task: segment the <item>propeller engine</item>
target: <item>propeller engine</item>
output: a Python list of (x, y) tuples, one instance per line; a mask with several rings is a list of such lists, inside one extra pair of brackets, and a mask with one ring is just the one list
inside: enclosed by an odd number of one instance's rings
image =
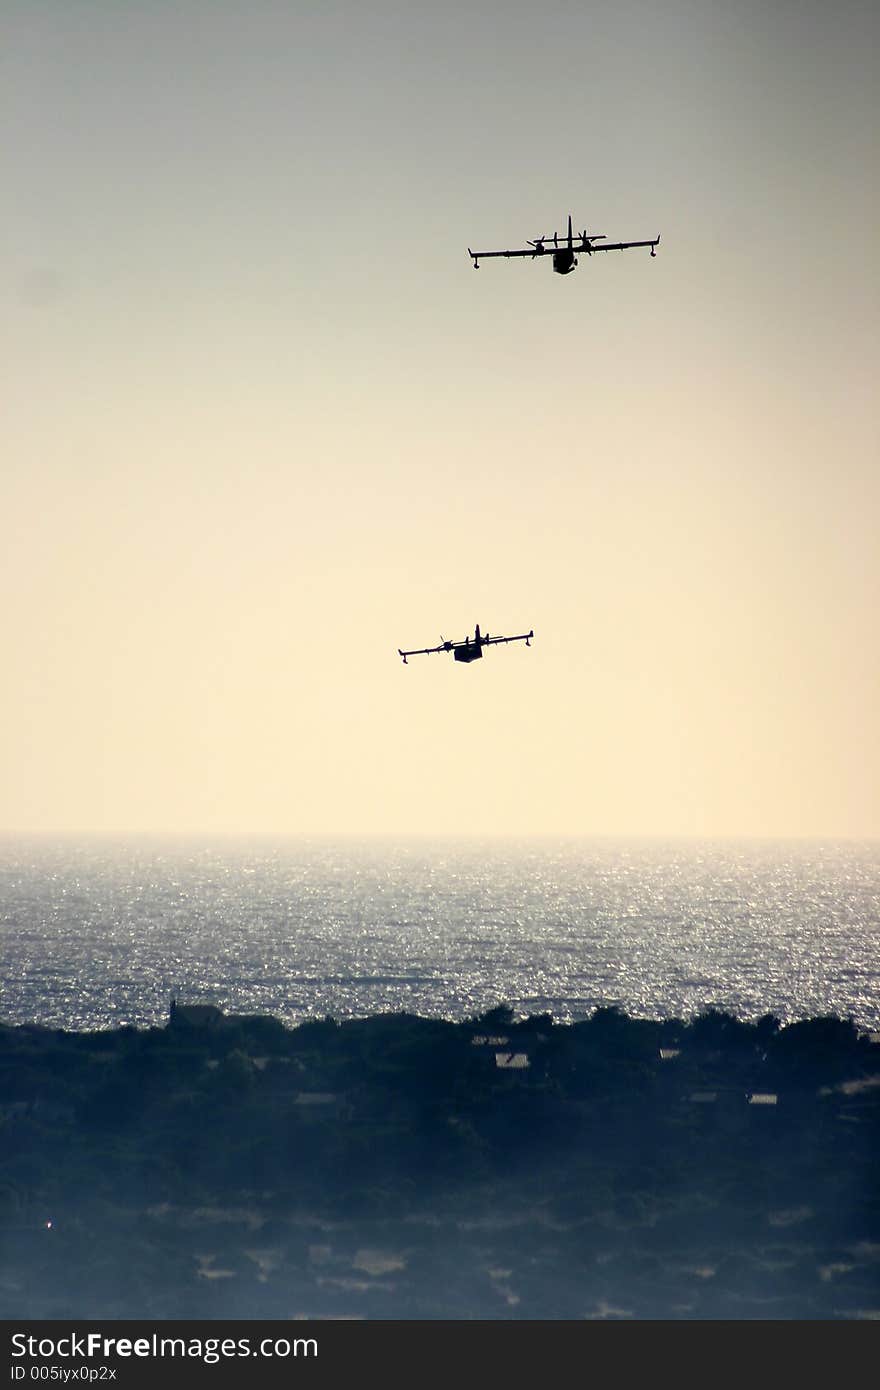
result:
[(585, 228), (580, 234), (582, 244), (580, 248), (588, 254), (592, 254), (592, 241), (605, 239), (604, 234), (587, 234)]

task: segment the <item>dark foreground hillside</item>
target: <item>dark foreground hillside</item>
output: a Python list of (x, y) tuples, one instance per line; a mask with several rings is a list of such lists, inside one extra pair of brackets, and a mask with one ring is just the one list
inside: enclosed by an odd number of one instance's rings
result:
[(514, 1022), (504, 1008), (461, 1024), (402, 1015), (285, 1027), (272, 1017), (225, 1019), (215, 1011), (178, 1009), (167, 1028), (74, 1034), (29, 1027), (0, 1027), (0, 1318), (598, 1318), (862, 1318), (880, 1315), (880, 1047), (847, 1022), (823, 1017), (782, 1028), (770, 1017), (750, 1025), (713, 1011), (692, 1021), (646, 1021), (603, 1009), (582, 1024), (554, 1025), (548, 1016)]

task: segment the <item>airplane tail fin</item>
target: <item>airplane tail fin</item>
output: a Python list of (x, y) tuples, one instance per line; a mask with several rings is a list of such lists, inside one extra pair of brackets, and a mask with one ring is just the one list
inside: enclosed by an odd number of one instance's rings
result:
[(572, 248), (572, 219), (569, 213), (568, 222), (568, 247), (570, 251)]

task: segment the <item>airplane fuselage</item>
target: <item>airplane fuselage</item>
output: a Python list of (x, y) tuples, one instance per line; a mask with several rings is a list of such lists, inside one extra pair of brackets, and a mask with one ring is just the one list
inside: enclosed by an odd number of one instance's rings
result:
[(554, 272), (564, 275), (572, 272), (577, 267), (577, 259), (572, 249), (556, 250), (553, 255), (553, 268)]
[(482, 645), (484, 640), (481, 636), (479, 624), (476, 624), (474, 641), (469, 638), (465, 638), (465, 645), (455, 648), (453, 654), (456, 661), (467, 663), (482, 658)]

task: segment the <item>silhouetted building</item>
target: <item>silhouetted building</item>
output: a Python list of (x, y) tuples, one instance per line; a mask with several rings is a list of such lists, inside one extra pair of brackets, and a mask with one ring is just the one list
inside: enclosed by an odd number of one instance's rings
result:
[(176, 999), (172, 998), (170, 1003), (169, 1026), (178, 1026), (202, 1028), (211, 1028), (220, 1026), (226, 1021), (223, 1011), (216, 1006), (208, 1004), (182, 1005), (178, 1004)]

